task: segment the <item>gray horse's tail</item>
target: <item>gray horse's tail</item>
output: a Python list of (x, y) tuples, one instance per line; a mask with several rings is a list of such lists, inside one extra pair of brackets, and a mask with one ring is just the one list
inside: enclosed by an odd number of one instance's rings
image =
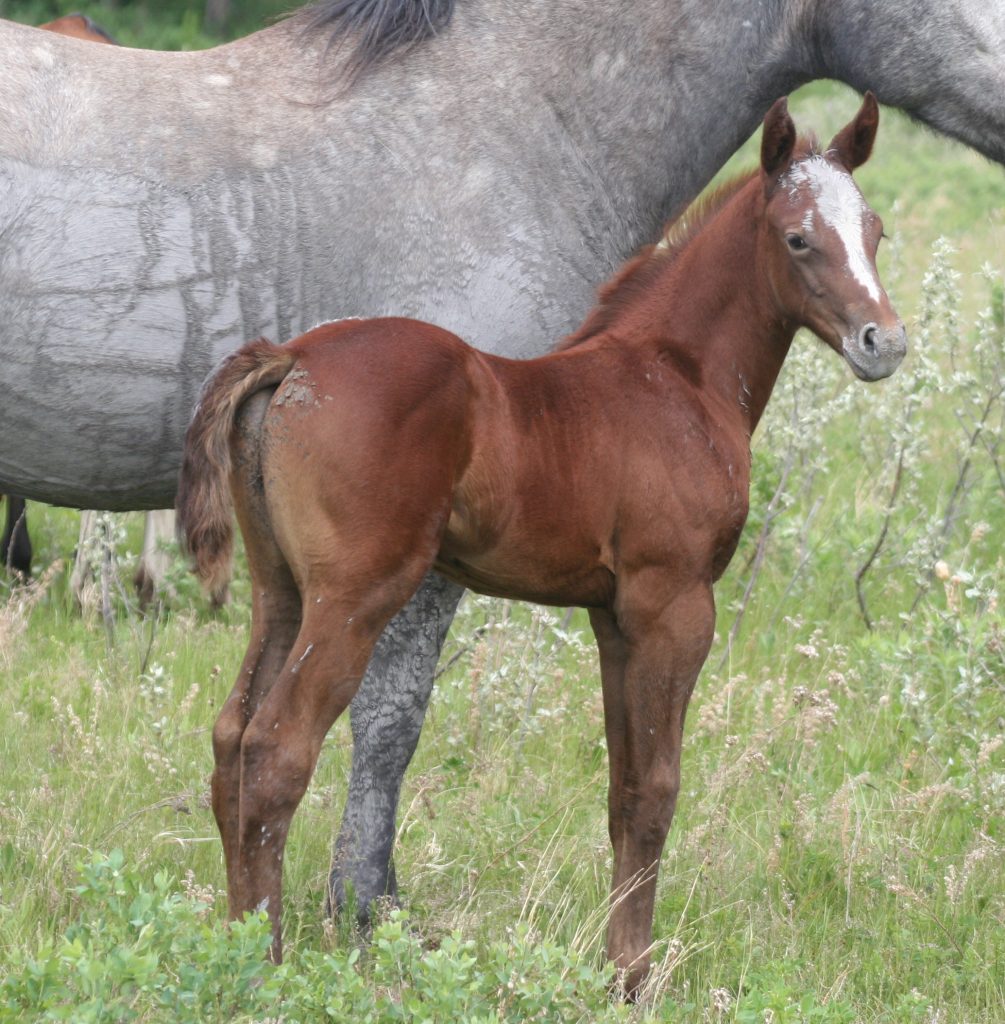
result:
[(248, 398), (264, 388), (279, 384), (294, 365), (295, 357), (289, 349), (261, 339), (246, 345), (226, 359), (207, 382), (186, 434), (176, 502), (178, 535), (182, 547), (192, 560), (193, 570), (205, 589), (211, 593), (219, 593), (229, 580), (233, 548), (232, 498), (230, 488), (231, 455), (230, 438), (239, 409)]

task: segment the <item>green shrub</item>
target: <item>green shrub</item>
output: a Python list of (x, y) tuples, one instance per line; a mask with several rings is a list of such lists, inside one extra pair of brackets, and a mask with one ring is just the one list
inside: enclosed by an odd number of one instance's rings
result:
[(44, 941), (37, 953), (15, 953), (0, 988), (0, 1005), (5, 1018), (97, 1024), (145, 1020), (171, 1020), (179, 1024), (234, 1020), (239, 1014), (256, 1012), (274, 1003), (278, 981), (264, 960), (272, 934), (263, 914), (225, 928), (216, 920), (207, 920), (209, 906), (177, 893), (165, 873), (157, 873), (150, 889), (125, 868), (120, 850), (80, 866), (81, 883), (76, 890), (79, 900), (79, 918), (58, 938)]
[(16, 952), (0, 985), (0, 1020), (72, 1021), (76, 1024), (119, 1024), (154, 1021), (188, 1024), (270, 1019), (288, 1024), (352, 1020), (361, 1024), (456, 1022), (499, 1024), (536, 1021), (563, 1022), (615, 1020), (627, 1012), (607, 1001), (606, 976), (566, 949), (535, 937), (528, 927), (519, 927), (478, 955), (474, 943), (454, 933), (443, 938), (437, 949), (427, 949), (409, 926), (408, 914), (397, 910), (376, 927), (366, 956), (357, 948), (326, 953), (309, 949), (277, 968), (265, 960), (272, 936), (265, 914), (249, 915), (228, 927), (211, 915), (209, 904), (180, 893), (162, 871), (148, 888), (124, 863), (123, 853), (116, 851), (79, 866), (77, 918), (59, 938), (45, 940), (34, 954)]

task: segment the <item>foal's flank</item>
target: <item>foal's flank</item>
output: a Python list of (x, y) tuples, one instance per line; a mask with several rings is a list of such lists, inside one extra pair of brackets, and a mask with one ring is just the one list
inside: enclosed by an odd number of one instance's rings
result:
[(214, 729), (213, 803), (224, 844), (231, 915), (266, 905), (274, 926), (273, 956), (279, 960), (282, 859), (289, 822), (313, 772), (324, 735), (354, 695), (378, 635), (431, 568), (482, 593), (588, 608), (599, 648), (610, 768), (609, 829), (615, 858), (607, 952), (633, 994), (648, 973), (657, 870), (680, 784), (680, 753), (686, 708), (714, 632), (713, 586), (735, 550), (748, 510), (750, 440), (796, 330), (807, 325), (866, 381), (892, 374), (906, 350), (905, 332), (876, 275), (875, 256), (882, 228), (849, 176), (870, 154), (878, 122), (876, 100), (869, 94), (855, 118), (825, 150), (797, 136), (783, 99), (765, 117), (760, 168), (722, 188), (671, 228), (667, 245), (646, 249), (606, 286), (585, 324), (548, 356), (523, 363), (482, 354), (438, 326), (392, 318), (326, 324), (282, 347), (258, 340), (227, 360), (208, 383), (187, 435), (178, 510), (198, 572), (210, 584), (229, 560), (232, 531), (227, 479), (246, 547), (254, 590), (251, 639), (238, 679)]

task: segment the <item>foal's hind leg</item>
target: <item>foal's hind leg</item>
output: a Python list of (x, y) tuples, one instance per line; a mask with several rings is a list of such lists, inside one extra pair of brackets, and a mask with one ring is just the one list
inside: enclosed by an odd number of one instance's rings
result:
[(219, 715), (212, 732), (215, 767), (212, 779), (212, 804), (224, 848), (231, 918), (239, 916), (245, 908), (233, 902), (238, 886), (241, 744), (246, 727), (279, 675), (301, 627), (301, 597), (294, 578), (274, 536), (258, 475), (259, 457), (259, 425), (269, 395), (253, 396), (239, 416), (234, 455), (235, 477), (241, 484), (234, 489), (235, 509), (240, 520), (253, 586), (251, 631), (248, 648), (232, 690)]
[(408, 566), (391, 570), (368, 566), (348, 580), (341, 565), (327, 575), (328, 586), (307, 584), (304, 589), (304, 620), (279, 678), (261, 704), (244, 733), (241, 745), (241, 785), (237, 883), (232, 905), (238, 913), (264, 906), (272, 919), (274, 932), (273, 959), (281, 959), (280, 922), (283, 856), (290, 822), (311, 778), (325, 735), (355, 694), (380, 632), (418, 585), (433, 558), (413, 558)]
[(239, 832), (241, 779), (241, 742), (249, 722), (282, 670), (301, 625), (301, 605), (299, 593), (285, 565), (275, 567), (268, 577), (259, 569), (254, 578), (256, 583), (249, 645), (235, 684), (218, 717), (213, 730), (213, 746), (215, 765), (211, 786), (213, 811), (220, 831), (224, 851), (231, 918), (239, 917), (245, 907), (234, 904), (234, 895), (238, 889)]

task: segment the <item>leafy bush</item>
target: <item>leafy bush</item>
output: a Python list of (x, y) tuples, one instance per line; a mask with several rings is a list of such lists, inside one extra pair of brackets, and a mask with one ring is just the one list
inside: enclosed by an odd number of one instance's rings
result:
[(72, 1021), (76, 1024), (101, 1024), (153, 1019), (186, 1022), (232, 1021), (242, 1013), (252, 1013), (274, 1005), (278, 980), (263, 961), (272, 937), (265, 915), (250, 917), (228, 929), (208, 917), (209, 905), (177, 893), (165, 873), (157, 873), (150, 889), (125, 868), (120, 850), (80, 866), (79, 917), (58, 940), (46, 940), (35, 954), (15, 953), (0, 989), (0, 1007), (5, 1019)]
[(125, 866), (123, 854), (117, 851), (79, 866), (78, 918), (59, 938), (45, 940), (35, 954), (15, 953), (0, 987), (0, 1020), (72, 1021), (76, 1024), (124, 1024), (136, 1021), (167, 1021), (184, 1024), (267, 1019), (292, 1024), (332, 1020), (375, 1024), (465, 1021), (474, 1024), (618, 1020), (628, 1011), (607, 1001), (606, 976), (566, 949), (535, 937), (528, 927), (519, 927), (480, 954), (455, 931), (429, 950), (409, 927), (408, 914), (397, 910), (375, 928), (371, 946), (363, 956), (358, 948), (325, 953), (310, 949), (277, 968), (265, 960), (272, 936), (264, 912), (226, 927), (210, 913), (210, 904), (178, 891), (164, 872), (157, 874), (150, 888)]

